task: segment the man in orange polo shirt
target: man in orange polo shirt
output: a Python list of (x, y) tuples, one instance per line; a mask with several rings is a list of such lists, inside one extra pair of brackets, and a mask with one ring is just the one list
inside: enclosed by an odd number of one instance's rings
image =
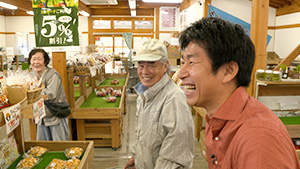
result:
[(184, 53), (182, 60), (182, 67), (178, 75), (182, 82), (189, 105), (203, 107), (207, 110), (205, 139), (207, 150), (209, 168), (263, 169), (270, 168), (280, 168), (299, 169), (299, 161), (292, 142), (285, 127), (278, 117), (267, 107), (252, 97), (248, 95), (245, 88), (249, 85), (255, 58), (255, 49), (253, 44), (241, 26), (218, 18), (204, 18), (194, 23), (182, 32), (179, 41)]

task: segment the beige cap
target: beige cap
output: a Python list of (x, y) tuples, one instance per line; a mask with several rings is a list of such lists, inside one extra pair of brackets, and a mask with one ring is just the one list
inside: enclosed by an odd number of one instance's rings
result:
[(160, 41), (156, 39), (151, 39), (146, 41), (145, 41), (142, 46), (142, 48), (138, 51), (137, 56), (133, 57), (133, 61), (135, 62), (138, 61), (148, 61), (152, 62), (157, 61), (164, 57), (167, 58), (167, 50), (164, 44)]

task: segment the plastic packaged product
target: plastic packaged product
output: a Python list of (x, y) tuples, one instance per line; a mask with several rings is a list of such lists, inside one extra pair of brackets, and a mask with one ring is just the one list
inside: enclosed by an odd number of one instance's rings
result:
[(66, 149), (65, 153), (66, 157), (70, 159), (73, 158), (80, 158), (83, 152), (83, 148), (77, 147), (70, 147), (72, 148)]
[(27, 156), (19, 162), (16, 168), (19, 169), (30, 169), (34, 167), (39, 161), (39, 159), (33, 156)]
[(281, 81), (281, 76), (282, 76), (280, 71), (274, 71), (271, 77), (272, 81), (279, 82), (277, 81)]
[(71, 159), (66, 162), (66, 166), (65, 169), (77, 169), (80, 163), (80, 160), (78, 159)]
[(30, 155), (32, 155), (36, 157), (40, 157), (46, 153), (48, 151), (47, 148), (46, 148), (39, 146), (34, 146), (36, 147), (32, 147), (32, 148), (28, 150), (27, 154)]
[(66, 164), (66, 161), (60, 159), (56, 159), (56, 158), (52, 160), (47, 167), (47, 169), (64, 169)]
[(265, 80), (267, 81), (271, 81), (271, 77), (273, 72), (271, 71), (273, 70), (266, 70), (265, 73)]
[(259, 80), (265, 80), (265, 71), (262, 69), (258, 69), (256, 72), (256, 79)]
[[(6, 83), (2, 74), (4, 74), (0, 72), (0, 109), (5, 107), (10, 106), (9, 101), (7, 96), (6, 87)], [(8, 118), (7, 116), (6, 118)]]

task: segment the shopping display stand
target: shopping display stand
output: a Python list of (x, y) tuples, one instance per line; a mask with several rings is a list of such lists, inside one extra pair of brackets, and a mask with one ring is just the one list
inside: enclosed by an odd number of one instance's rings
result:
[[(32, 113), (32, 104), (28, 105), (27, 104), (27, 99), (25, 96), (23, 99), (18, 101), (19, 102), (21, 106), (21, 110), (20, 125), (19, 125), (8, 135), (1, 135), (0, 138), (1, 140), (7, 137), (9, 138), (14, 136), (17, 144), (18, 152), (22, 155), (23, 153), (28, 151), (31, 147), (37, 146), (41, 146), (46, 148), (51, 152), (55, 152), (59, 151), (60, 152), (64, 152), (67, 148), (74, 147), (74, 146), (83, 148), (85, 150), (83, 156), (81, 157), (81, 161), (79, 167), (78, 165), (78, 169), (86, 169), (90, 168), (91, 163), (94, 156), (94, 145), (93, 141), (25, 141), (24, 138), (22, 116), (26, 114), (24, 111), (28, 109), (31, 109), (31, 115)], [(4, 117), (2, 112), (7, 109), (9, 109), (9, 107), (7, 108), (1, 109), (0, 120), (0, 127), (4, 126), (5, 122)], [(10, 100), (12, 102), (17, 103), (16, 101)]]
[[(92, 89), (100, 90), (103, 88), (113, 87), (115, 89), (121, 89), (123, 94), (120, 98), (120, 103), (115, 107), (108, 107), (80, 108), (91, 94), (94, 93), (93, 90), (86, 90), (85, 78), (79, 81), (80, 82), (79, 89), (83, 94), (80, 94), (80, 96), (75, 102), (74, 93), (74, 86), (71, 82), (69, 88), (69, 93), (71, 112), (72, 112), (70, 118), (76, 120), (77, 136), (77, 140), (93, 140), (95, 147), (111, 147), (115, 150), (121, 146), (122, 135), (123, 131), (123, 117), (126, 111), (126, 90), (128, 82), (129, 76), (128, 74), (105, 74), (105, 64), (104, 62), (97, 71), (96, 77), (91, 78)], [(116, 86), (116, 85), (103, 86), (99, 85), (106, 79), (113, 79), (116, 78), (122, 78), (126, 80), (123, 85)], [(72, 70), (68, 70), (68, 75), (69, 81), (73, 81), (74, 73)], [(110, 59), (106, 64), (111, 61)]]
[[(260, 81), (256, 79), (255, 80), (255, 84), (254, 91), (256, 91), (255, 97), (257, 100), (259, 96), (296, 96), (300, 95), (300, 81), (281, 81), (277, 82), (265, 81)], [(297, 121), (292, 124), (286, 123), (285, 126), (291, 138), (300, 138), (300, 121)], [(297, 153), (300, 161), (300, 150), (296, 150)], [(294, 121), (293, 118), (299, 118), (297, 117), (287, 117)], [(296, 109), (292, 111), (299, 111), (299, 109)]]

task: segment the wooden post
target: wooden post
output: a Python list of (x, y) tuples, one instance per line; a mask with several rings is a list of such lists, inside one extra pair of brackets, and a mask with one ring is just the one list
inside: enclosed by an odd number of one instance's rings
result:
[(155, 38), (154, 36), (155, 39), (159, 39), (159, 31), (160, 33), (159, 24), (160, 20), (159, 19), (160, 8), (158, 7), (155, 8), (155, 14), (154, 12), (155, 17), (154, 18), (155, 26), (154, 30), (155, 34)]
[(269, 1), (261, 0), (252, 0), (252, 6), (251, 27), (251, 32), (250, 30), (251, 38), (252, 42), (254, 43), (256, 55), (255, 57), (255, 61), (252, 73), (252, 82), (251, 80), (248, 90), (247, 88), (247, 93), (253, 97), (255, 93), (254, 88), (255, 82), (254, 84), (255, 73), (257, 69), (265, 69), (266, 67), (266, 60), (267, 40), (268, 23), (269, 7)]
[(60, 75), (62, 79), (62, 83), (68, 100), (69, 100), (68, 85), (68, 79), (66, 65), (66, 52), (53, 52), (52, 55), (52, 63), (53, 67)]
[(203, 13), (204, 11), (203, 16), (206, 18), (208, 16), (209, 6), (210, 3), (211, 5), (211, 0), (205, 0), (204, 5), (204, 9)]

